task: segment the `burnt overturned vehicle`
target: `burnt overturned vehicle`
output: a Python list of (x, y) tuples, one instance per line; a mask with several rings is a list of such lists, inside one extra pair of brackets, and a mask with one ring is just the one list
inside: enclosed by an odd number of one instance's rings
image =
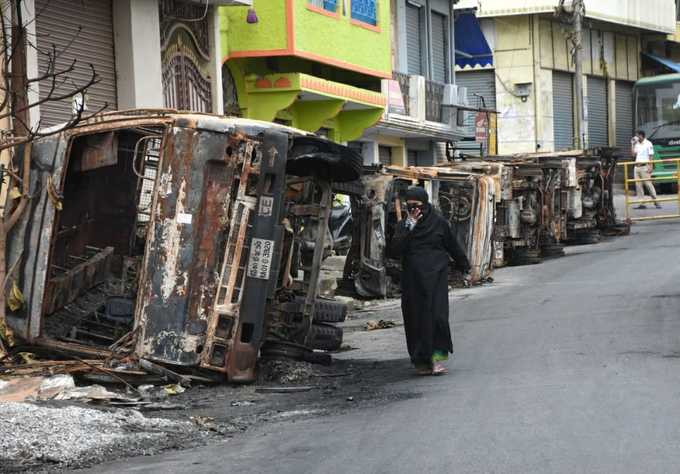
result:
[(257, 356), (264, 342), (271, 353), (310, 354), (313, 348), (336, 349), (343, 333), (331, 323), (343, 320), (347, 309), (343, 305), (317, 301), (317, 282), (325, 248), (331, 200), (331, 177), (338, 181), (356, 181), (361, 170), (361, 158), (348, 149), (304, 132), (268, 123), (212, 116), (142, 111), (103, 115), (58, 135), (36, 141), (32, 148), (28, 208), (7, 238), (8, 286), (17, 288), (24, 295), (6, 316), (21, 344), (54, 353), (162, 364), (178, 371), (199, 371), (224, 381), (246, 382), (254, 380)]
[[(391, 244), (397, 224), (408, 215), (404, 195), (408, 187), (414, 185), (423, 187), (427, 191), (433, 205), (451, 225), (455, 235), (465, 252), (471, 266), (470, 277), (473, 282), (485, 281), (491, 275), (493, 254), (492, 239), (498, 183), (497, 166), (489, 165), (482, 170), (458, 169), (446, 166), (436, 167), (414, 167), (404, 168), (395, 166), (366, 169), (361, 181), (343, 186), (336, 186), (340, 192), (345, 192), (351, 196), (353, 216), (357, 216), (357, 221), (353, 228), (352, 243), (344, 266), (343, 281), (345, 286), (365, 298), (392, 296), (399, 292), (401, 269), (399, 256), (391, 253)], [(452, 273), (452, 280), (459, 280), (463, 276)]]

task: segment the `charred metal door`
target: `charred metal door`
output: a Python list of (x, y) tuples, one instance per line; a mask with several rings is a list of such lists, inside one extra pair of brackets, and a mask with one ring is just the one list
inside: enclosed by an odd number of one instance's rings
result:
[(139, 335), (137, 352), (140, 356), (161, 362), (179, 365), (198, 365), (209, 321), (214, 306), (218, 280), (216, 271), (224, 246), (224, 237), (229, 224), (229, 200), (236, 162), (225, 155), (229, 135), (176, 127), (169, 130), (164, 138), (143, 268), (140, 277), (136, 324)]

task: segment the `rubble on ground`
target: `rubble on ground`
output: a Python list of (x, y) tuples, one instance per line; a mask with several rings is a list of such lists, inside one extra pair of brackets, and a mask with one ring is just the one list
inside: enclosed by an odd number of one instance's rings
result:
[(4, 472), (30, 470), (36, 466), (52, 465), (61, 468), (76, 468), (126, 456), (154, 454), (165, 448), (183, 445), (200, 433), (200, 428), (191, 422), (146, 417), (138, 411), (130, 409), (108, 411), (72, 406), (58, 408), (25, 403), (0, 403), (0, 462)]

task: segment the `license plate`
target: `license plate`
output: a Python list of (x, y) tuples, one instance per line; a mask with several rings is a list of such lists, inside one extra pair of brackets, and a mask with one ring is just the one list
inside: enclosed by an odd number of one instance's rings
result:
[(274, 241), (265, 239), (253, 238), (251, 244), (247, 272), (248, 277), (268, 280), (270, 277), (271, 266), (274, 248)]

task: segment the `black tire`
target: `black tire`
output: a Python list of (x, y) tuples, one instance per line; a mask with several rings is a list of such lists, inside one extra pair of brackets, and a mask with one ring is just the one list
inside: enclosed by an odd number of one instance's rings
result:
[[(314, 312), (313, 321), (320, 323), (337, 323), (345, 321), (348, 311), (348, 306), (345, 304), (327, 300), (317, 299), (314, 304)], [(295, 301), (296, 305), (296, 310), (301, 313), (303, 311), (304, 299), (298, 297)]]
[(348, 311), (348, 307), (346, 304), (329, 301), (320, 300), (316, 300), (314, 307), (314, 314), (313, 321), (316, 323), (337, 323), (345, 321)]
[(588, 231), (583, 231), (574, 233), (569, 239), (569, 243), (573, 245), (587, 245), (596, 244), (601, 241), (601, 234), (599, 230), (590, 230)]
[(320, 138), (307, 136), (296, 138), (288, 159), (286, 169), (287, 173), (301, 177), (314, 176), (328, 181), (339, 182), (345, 182), (356, 181), (361, 177), (363, 169), (363, 158), (356, 152), (348, 148)]
[(517, 248), (512, 251), (509, 264), (512, 266), (518, 266), (540, 264), (543, 260), (541, 253), (539, 249)]
[(329, 351), (335, 351), (341, 348), (343, 337), (343, 329), (330, 324), (324, 323), (314, 323), (311, 329), (310, 348), (313, 349)]
[(544, 244), (541, 248), (541, 256), (545, 259), (551, 259), (563, 257), (565, 254), (564, 249), (564, 245), (560, 243), (551, 243), (549, 244)]

